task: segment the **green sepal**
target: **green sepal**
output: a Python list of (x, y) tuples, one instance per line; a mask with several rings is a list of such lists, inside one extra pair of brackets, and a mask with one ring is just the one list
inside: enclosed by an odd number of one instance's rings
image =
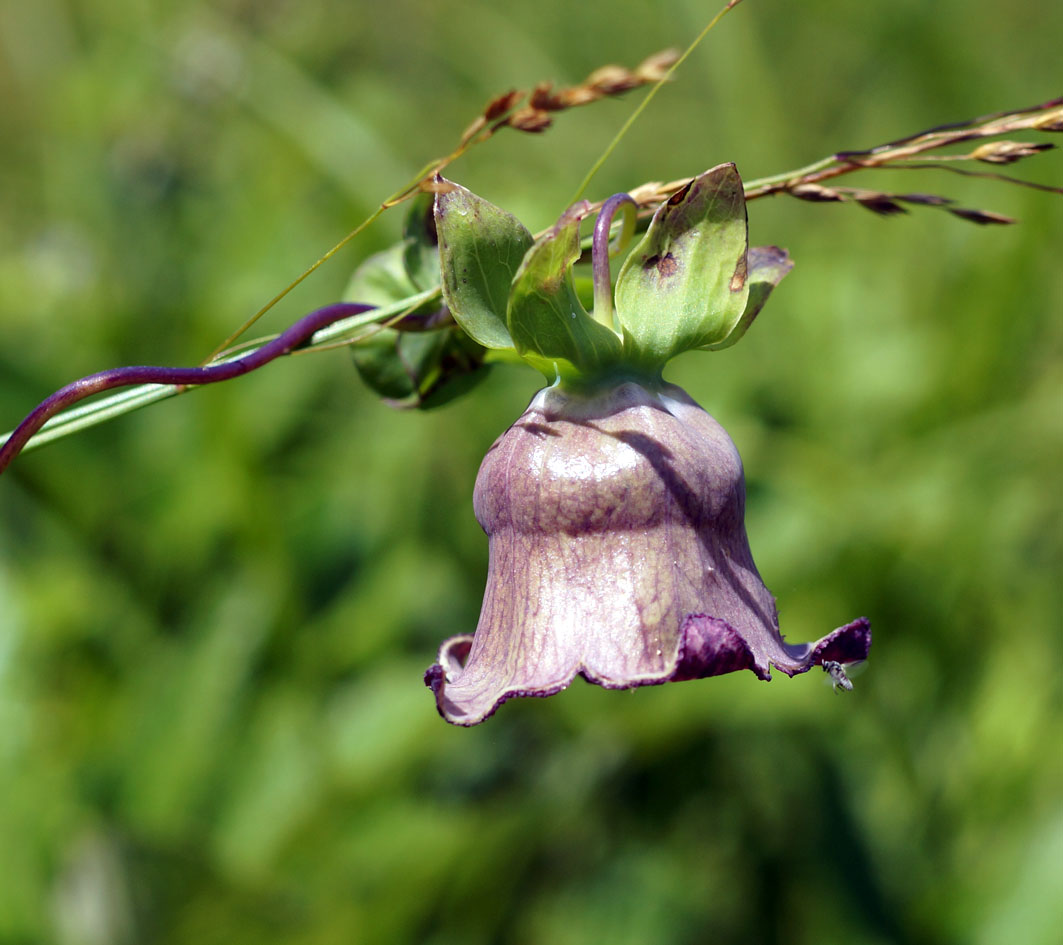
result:
[(716, 343), (703, 346), (703, 350), (721, 350), (734, 344), (742, 337), (761, 309), (774, 288), (792, 269), (794, 265), (786, 250), (774, 246), (749, 248), (747, 256), (749, 293), (746, 307), (740, 319), (726, 338)]
[(537, 240), (525, 256), (513, 281), (509, 299), (507, 322), (517, 353), (549, 378), (596, 374), (619, 361), (622, 351), (620, 338), (616, 332), (594, 320), (583, 307), (572, 281), (572, 265), (580, 256), (579, 224), (592, 208), (588, 202), (583, 201), (568, 208), (553, 228)]
[(362, 381), (393, 407), (426, 409), (439, 406), (461, 395), (485, 377), (490, 366), (484, 364), (486, 349), (470, 339), (461, 329), (453, 325), (446, 329), (423, 332), (399, 331), (385, 327), (351, 348), (352, 359)]
[(718, 344), (729, 336), (746, 311), (749, 288), (747, 277), (747, 224), (743, 184), (734, 164), (722, 164), (698, 176), (658, 208), (641, 243), (630, 253), (618, 277), (616, 288), (617, 317), (623, 329), (625, 352), (636, 361), (656, 369), (682, 351)]
[(488, 348), (512, 348), (514, 343), (507, 328), (506, 315), (510, 286), (525, 254), (534, 241), (531, 234), (516, 218), (457, 184), (437, 178), (441, 190), (436, 194), (434, 208), (439, 246), (443, 296), (456, 321), (474, 340)]

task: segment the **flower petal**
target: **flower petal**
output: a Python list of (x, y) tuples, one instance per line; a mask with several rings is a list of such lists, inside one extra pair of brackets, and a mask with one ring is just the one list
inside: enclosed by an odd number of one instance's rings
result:
[(748, 668), (764, 681), (770, 679), (770, 665), (791, 676), (802, 673), (828, 660), (846, 664), (867, 659), (871, 643), (870, 622), (865, 616), (835, 630), (815, 643), (796, 645), (787, 645), (778, 634), (757, 633), (754, 640), (747, 640), (727, 622), (711, 616), (696, 614), (688, 616), (682, 628), (678, 666), (671, 679), (675, 681), (707, 677)]
[(544, 697), (556, 694), (567, 687), (576, 676), (575, 669), (557, 682), (533, 682), (527, 679), (521, 684), (514, 680), (504, 683), (492, 671), (493, 665), (482, 660), (465, 672), (466, 662), (472, 647), (473, 635), (466, 634), (452, 637), (444, 641), (439, 651), (438, 662), (429, 667), (424, 676), (425, 684), (433, 690), (440, 715), (450, 723), (463, 726), (471, 726), (486, 720), (508, 699), (518, 697)]
[(681, 390), (665, 383), (648, 388), (629, 381), (603, 392), (582, 395), (551, 388), (536, 396), (522, 418), (490, 448), (478, 476), (473, 508), (491, 543), (487, 585), (477, 632), (447, 640), (425, 678), (445, 719), (459, 725), (477, 725), (513, 696), (549, 696), (567, 687), (578, 675), (604, 688), (617, 689), (711, 676), (746, 669), (767, 680), (772, 666), (791, 676), (827, 661), (843, 663), (865, 659), (870, 643), (869, 624), (862, 618), (811, 644), (789, 645), (780, 636), (774, 599), (756, 570), (744, 528), (744, 480), (738, 451), (722, 427)]

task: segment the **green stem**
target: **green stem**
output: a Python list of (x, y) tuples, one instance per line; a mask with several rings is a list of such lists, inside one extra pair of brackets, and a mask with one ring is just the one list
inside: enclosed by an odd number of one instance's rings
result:
[(817, 172), (831, 166), (836, 160), (835, 156), (830, 156), (798, 169), (745, 182), (745, 200), (753, 199), (764, 195), (778, 185), (792, 181)]
[[(196, 388), (192, 386), (153, 383), (139, 385), (60, 412), (45, 422), (19, 451), (26, 452), (74, 433)], [(292, 353), (331, 349), (344, 340), (351, 341), (368, 326), (399, 319), (405, 314), (440, 295), (439, 289), (432, 289), (380, 308), (344, 319), (315, 332), (308, 343)], [(239, 355), (245, 357), (269, 343), (278, 336), (270, 336), (240, 345)], [(205, 366), (212, 367), (235, 359), (235, 352), (227, 352), (224, 356), (213, 359)], [(0, 436), (0, 446), (8, 442), (14, 430)]]

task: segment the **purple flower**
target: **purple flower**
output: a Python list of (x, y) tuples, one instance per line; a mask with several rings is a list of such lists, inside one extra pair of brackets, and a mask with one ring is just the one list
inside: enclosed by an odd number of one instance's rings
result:
[(448, 638), (425, 676), (445, 720), (460, 725), (477, 725), (513, 696), (550, 696), (567, 687), (577, 675), (606, 688), (625, 688), (712, 676), (747, 668), (767, 680), (772, 666), (791, 676), (827, 662), (827, 669), (866, 658), (870, 644), (870, 623), (863, 617), (810, 644), (788, 644), (780, 636), (774, 598), (763, 584), (752, 559), (744, 526), (745, 489), (741, 460), (727, 432), (680, 388), (662, 383), (652, 388), (628, 381), (587, 396), (550, 387), (537, 394), (522, 417), (491, 447), (480, 469), (474, 495), (475, 512), (490, 541), (488, 584), (476, 634)]

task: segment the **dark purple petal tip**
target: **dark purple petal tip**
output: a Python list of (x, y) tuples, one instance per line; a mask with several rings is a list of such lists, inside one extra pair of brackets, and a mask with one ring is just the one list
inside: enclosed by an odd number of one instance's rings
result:
[(686, 618), (681, 630), (678, 666), (671, 679), (675, 681), (708, 677), (749, 668), (762, 680), (770, 680), (769, 664), (791, 676), (806, 672), (815, 666), (830, 662), (843, 664), (863, 661), (867, 658), (871, 643), (870, 622), (865, 616), (835, 630), (815, 643), (796, 646), (788, 646), (777, 633), (769, 641), (765, 652), (755, 653), (753, 647), (728, 622), (707, 615), (695, 614)]
[(813, 649), (807, 669), (828, 661), (847, 663), (861, 662), (867, 659), (871, 644), (871, 630), (869, 618), (861, 617), (837, 629), (817, 643)]
[(725, 621), (718, 618), (701, 614), (687, 616), (680, 631), (680, 642), (677, 666), (670, 679), (676, 681), (698, 679), (748, 669), (762, 678), (768, 678), (768, 674), (758, 670), (750, 647), (737, 631)]

